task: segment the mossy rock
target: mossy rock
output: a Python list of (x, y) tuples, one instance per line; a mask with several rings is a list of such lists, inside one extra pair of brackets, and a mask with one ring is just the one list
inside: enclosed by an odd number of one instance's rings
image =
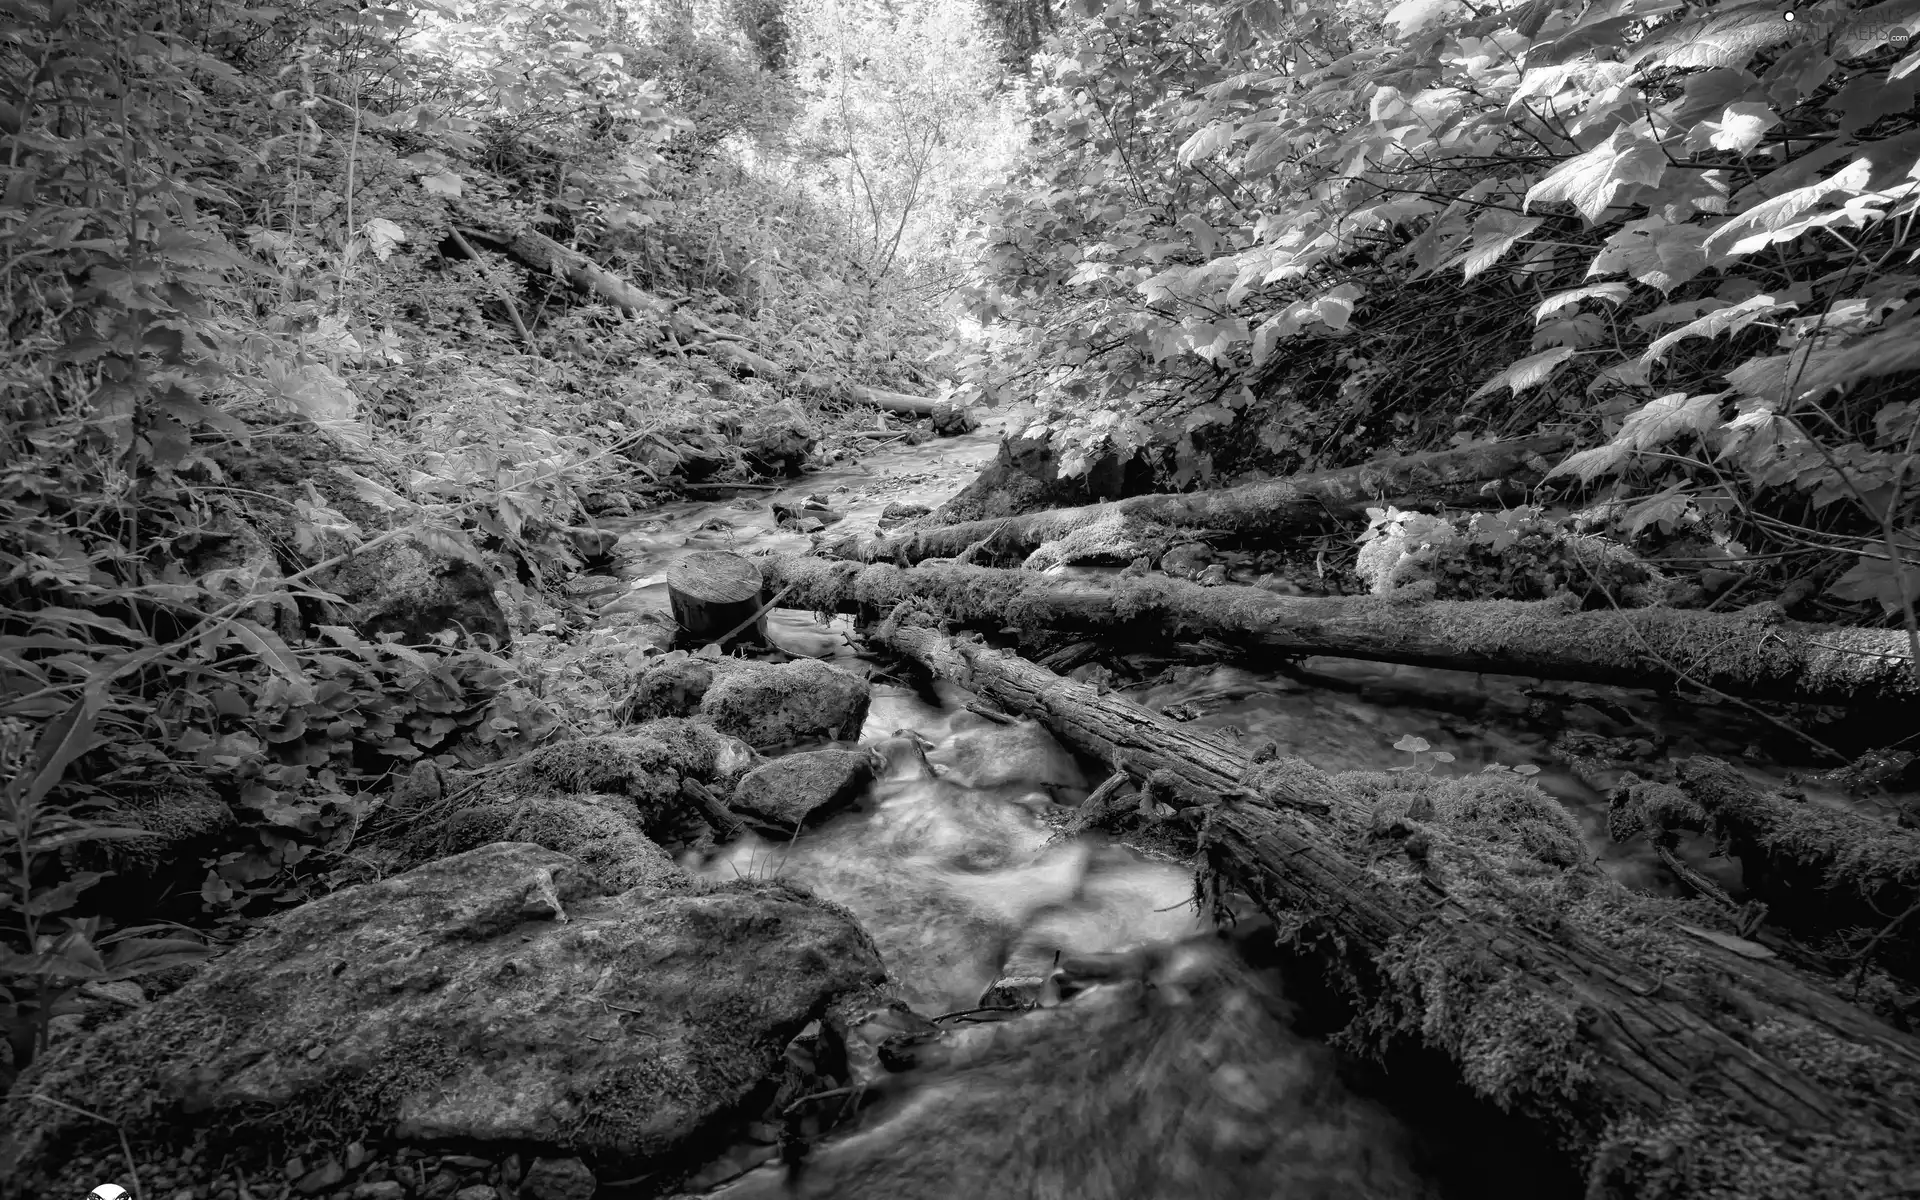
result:
[(681, 659), (648, 667), (634, 678), (624, 710), (629, 719), (697, 715), (720, 731), (759, 749), (820, 736), (851, 740), (858, 738), (870, 703), (870, 687), (863, 678), (810, 658), (779, 664), (736, 658)]
[(778, 882), (748, 881), (610, 896), (576, 859), (527, 843), (497, 843), (323, 898), (274, 918), (179, 990), (33, 1066), (0, 1110), (0, 1175), (21, 1195), (80, 1194), (51, 1184), (68, 1160), (128, 1140), (138, 1148), (180, 1141), (198, 1133), (229, 1144), (310, 1138), (315, 1130), (581, 1158), (604, 1179), (672, 1169), (723, 1145), (734, 1113), (778, 1072), (786, 1043), (836, 997), (885, 978), (873, 944), (845, 913)]
[(652, 837), (663, 833), (681, 807), (682, 779), (691, 777), (727, 790), (756, 761), (749, 748), (702, 722), (671, 718), (653, 721), (620, 734), (594, 735), (543, 746), (524, 756), (515, 769), (512, 786), (528, 794), (595, 794), (620, 796), (633, 803), (641, 831)]
[(611, 893), (639, 886), (659, 888), (683, 886), (689, 878), (666, 851), (644, 834), (637, 804), (625, 796), (591, 795), (537, 796), (506, 800), (461, 810), (448, 821), (446, 837), (449, 852), (457, 853), (498, 842), (528, 842), (571, 856), (593, 871)]

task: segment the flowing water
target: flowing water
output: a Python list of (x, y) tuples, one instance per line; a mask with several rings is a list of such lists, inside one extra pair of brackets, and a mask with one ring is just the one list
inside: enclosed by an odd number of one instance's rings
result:
[[(723, 1194), (861, 1197), (1071, 1195), (1088, 1197), (1546, 1195), (1565, 1187), (1538, 1147), (1515, 1145), (1498, 1117), (1456, 1096), (1452, 1123), (1430, 1111), (1434, 1093), (1370, 1077), (1295, 1028), (1271, 975), (1214, 962), (1194, 977), (1150, 990), (1148, 1000), (1077, 1000), (1063, 1008), (957, 1035), (943, 1065), (908, 1074), (902, 1091), (793, 1181), (769, 1166), (734, 1183)], [(776, 609), (768, 633), (777, 648), (874, 675), (873, 702), (861, 742), (890, 749), (890, 769), (852, 809), (786, 843), (746, 838), (694, 867), (713, 878), (776, 877), (804, 885), (850, 909), (882, 949), (900, 998), (926, 1018), (973, 1010), (996, 979), (1046, 976), (1061, 958), (1206, 944), (1189, 865), (1155, 859), (1098, 835), (1058, 838), (1059, 819), (1099, 780), (1037, 724), (996, 725), (966, 710), (967, 695), (946, 684), (911, 683), (855, 651), (849, 622)], [(1757, 715), (1627, 691), (1323, 658), (1284, 668), (1140, 660), (1132, 699), (1207, 727), (1267, 739), (1327, 770), (1410, 768), (1469, 774), (1492, 764), (1538, 769), (1534, 779), (1580, 818), (1597, 858), (1626, 884), (1658, 892), (1673, 885), (1650, 850), (1609, 843), (1601, 787), (1619, 773), (1575, 777), (1552, 748), (1604, 738), (1616, 759), (1717, 754), (1778, 775), (1763, 748), (1781, 744), (1780, 732)], [(995, 451), (992, 428), (930, 446), (890, 448), (773, 493), (668, 505), (620, 524), (623, 568), (599, 599), (605, 608), (666, 608), (664, 574), (677, 555), (696, 549), (808, 551), (812, 539), (778, 528), (769, 504), (814, 495), (846, 517), (834, 530), (869, 529), (886, 503), (936, 504), (956, 492)], [(1690, 846), (1693, 862), (1737, 890), (1737, 870)], [(930, 745), (925, 762), (906, 750), (902, 730)], [(928, 1148), (942, 1138), (965, 1149), (958, 1158)], [(1424, 753), (1395, 748), (1408, 734), (1427, 743)], [(1102, 1057), (1074, 1050), (1097, 1043), (1114, 1051)], [(1030, 1118), (1007, 1126), (1008, 1109)], [(1158, 1146), (1141, 1160), (1141, 1138)]]

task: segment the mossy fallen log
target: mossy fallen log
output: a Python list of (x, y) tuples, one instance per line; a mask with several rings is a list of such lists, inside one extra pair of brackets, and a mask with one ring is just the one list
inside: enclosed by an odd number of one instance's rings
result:
[(1355, 1015), (1339, 1039), (1353, 1048), (1383, 1052), (1412, 1043), (1447, 1053), (1473, 1090), (1534, 1121), (1582, 1166), (1594, 1198), (1888, 1197), (1920, 1189), (1920, 1043), (1794, 973), (1754, 957), (1767, 951), (1728, 932), (1711, 907), (1629, 894), (1594, 865), (1569, 814), (1527, 782), (1493, 776), (1446, 780), (1412, 772), (1328, 776), (1295, 759), (1258, 763), (1221, 740), (1189, 731), (1110, 692), (1065, 680), (1012, 655), (891, 619), (875, 635), (883, 643), (1004, 707), (1036, 717), (1077, 750), (1105, 759), (1202, 813), (1207, 885), (1244, 891), (1275, 919), (1285, 944), (1324, 974)]
[(884, 611), (909, 598), (933, 606), (950, 622), (1098, 633), (1109, 640), (1138, 636), (1214, 640), (1250, 652), (1284, 656), (1325, 655), (1474, 671), (1656, 688), (1686, 684), (1742, 697), (1854, 705), (1920, 702), (1904, 632), (1786, 622), (1772, 607), (1729, 613), (1657, 608), (1584, 611), (1553, 601), (1415, 601), (1392, 597), (1289, 597), (1242, 585), (1209, 587), (1163, 577), (1077, 580), (1022, 571), (940, 564), (903, 568), (798, 556), (759, 558), (771, 589), (791, 588), (783, 604), (822, 611)]
[(502, 247), (509, 255), (531, 269), (563, 279), (572, 286), (595, 295), (631, 315), (663, 319), (672, 307), (667, 301), (640, 288), (585, 256), (531, 229), (465, 203), (451, 202), (449, 206), (465, 224), (465, 233)]
[(1043, 545), (1063, 539), (1098, 523), (1123, 521), (1207, 531), (1245, 538), (1277, 539), (1323, 528), (1329, 523), (1361, 515), (1367, 506), (1388, 503), (1401, 508), (1486, 505), (1484, 490), (1491, 483), (1501, 495), (1544, 476), (1551, 466), (1545, 458), (1568, 444), (1563, 435), (1545, 435), (1528, 439), (1382, 460), (1358, 466), (1209, 491), (1141, 495), (1097, 505), (1047, 510), (1014, 517), (960, 523), (898, 535), (851, 539), (827, 548), (844, 558), (907, 563), (973, 552), (986, 562), (1019, 562)]
[(1762, 790), (1724, 761), (1700, 755), (1678, 764), (1679, 786), (1697, 814), (1697, 824), (1688, 821), (1689, 812), (1666, 806), (1666, 824), (1690, 825), (1717, 838), (1740, 860), (1745, 892), (1768, 905), (1774, 922), (1800, 935), (1818, 940), (1823, 948), (1850, 960), (1866, 960), (1904, 978), (1920, 981), (1920, 834), (1879, 820)]

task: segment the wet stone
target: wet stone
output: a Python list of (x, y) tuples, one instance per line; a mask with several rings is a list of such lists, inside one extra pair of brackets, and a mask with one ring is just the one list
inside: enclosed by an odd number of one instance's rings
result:
[(739, 783), (733, 797), (733, 808), (789, 831), (828, 814), (857, 798), (873, 777), (872, 758), (863, 751), (828, 749), (780, 757), (749, 772)]
[(521, 1195), (529, 1200), (590, 1200), (597, 1185), (592, 1171), (578, 1158), (540, 1158), (533, 1162), (520, 1186)]

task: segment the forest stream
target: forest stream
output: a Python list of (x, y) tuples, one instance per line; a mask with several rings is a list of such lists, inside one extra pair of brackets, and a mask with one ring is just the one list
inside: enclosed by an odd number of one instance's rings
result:
[[(773, 878), (799, 884), (848, 909), (879, 945), (897, 995), (959, 1045), (989, 1048), (904, 1072), (888, 1097), (861, 1119), (860, 1132), (790, 1179), (772, 1144), (750, 1138), (696, 1179), (727, 1196), (943, 1195), (924, 1167), (888, 1173), (889, 1145), (908, 1158), (927, 1135), (928, 1109), (961, 1124), (996, 1106), (1055, 1113), (1064, 1131), (1090, 1088), (1138, 1092), (1147, 1109), (1177, 1107), (1196, 1089), (1144, 1070), (1206, 1059), (1228, 1026), (1233, 1057), (1282, 1064), (1285, 1095), (1250, 1099), (1253, 1110), (1281, 1103), (1289, 1115), (1259, 1144), (1181, 1154), (1187, 1136), (1174, 1129), (1141, 1169), (1194, 1195), (1249, 1195), (1248, 1163), (1260, 1161), (1258, 1195), (1554, 1195), (1575, 1187), (1552, 1155), (1508, 1119), (1439, 1078), (1401, 1078), (1329, 1050), (1273, 968), (1212, 961), (1215, 992), (1257, 999), (1270, 1020), (1233, 1023), (1203, 988), (1201, 1024), (1139, 1017), (1133, 1041), (1097, 1016), (1079, 1037), (1133, 1045), (1137, 1052), (1105, 1073), (1069, 1069), (1026, 1075), (1005, 1068), (989, 1038), (1041, 1054), (1053, 1030), (1008, 1033), (1008, 1026), (1047, 1017), (1000, 1010), (1056, 1005), (1073, 963), (1124, 964), (1149, 978), (1183, 953), (1211, 954), (1213, 923), (1198, 910), (1191, 864), (1093, 832), (1063, 835), (1061, 827), (1104, 774), (1028, 719), (1009, 725), (968, 710), (969, 693), (866, 652), (851, 620), (777, 608), (768, 622), (774, 657), (817, 658), (871, 678), (874, 698), (858, 741), (880, 752), (886, 765), (850, 809), (785, 841), (751, 835), (682, 862), (706, 879)], [(1234, 738), (1264, 738), (1328, 771), (1415, 771), (1454, 776), (1509, 769), (1530, 777), (1576, 816), (1594, 858), (1624, 885), (1663, 896), (1684, 892), (1644, 838), (1622, 845), (1608, 838), (1606, 788), (1623, 774), (1617, 762), (1710, 753), (1739, 763), (1755, 781), (1801, 784), (1815, 804), (1873, 807), (1834, 788), (1807, 787), (1765, 718), (1735, 706), (1700, 705), (1643, 692), (1322, 657), (1280, 667), (1161, 660), (1145, 652), (1125, 659), (1141, 678), (1115, 688), (1146, 707)], [(887, 504), (939, 504), (993, 455), (998, 432), (991, 427), (929, 446), (895, 445), (775, 489), (667, 504), (640, 517), (603, 523), (620, 535), (614, 572), (581, 580), (576, 593), (600, 611), (666, 609), (666, 571), (689, 550), (808, 552), (813, 539), (779, 525), (772, 506), (823, 502), (841, 516), (834, 530), (869, 529)], [(1696, 835), (1678, 848), (1690, 865), (1739, 896), (1739, 866)], [(1012, 1152), (1001, 1130), (950, 1128), (944, 1134), (991, 1156)], [(1600, 747), (1615, 765), (1578, 774), (1568, 761)], [(1026, 1146), (1037, 1162), (1090, 1150)], [(1200, 1099), (1191, 1121), (1219, 1121)], [(985, 1171), (960, 1154), (954, 1171)], [(1127, 1137), (1090, 1131), (1096, 1145)]]

